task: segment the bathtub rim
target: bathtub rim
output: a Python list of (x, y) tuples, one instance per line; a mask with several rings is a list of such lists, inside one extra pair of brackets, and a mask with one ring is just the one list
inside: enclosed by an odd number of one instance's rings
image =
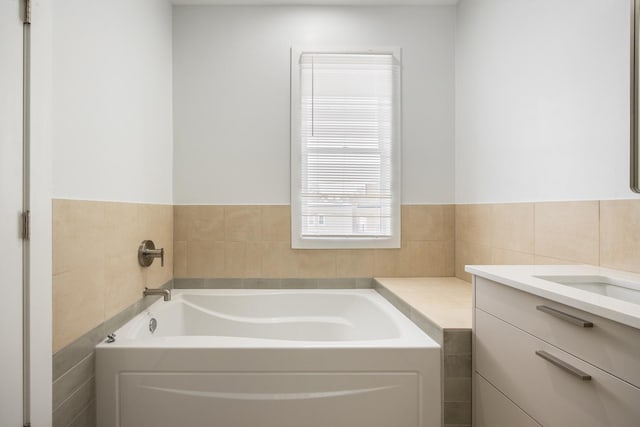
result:
[[(108, 344), (105, 340), (96, 345), (96, 349), (102, 350), (130, 348), (137, 348), (141, 349), (158, 348), (166, 349), (173, 348), (198, 349), (203, 348), (238, 349), (253, 349), (284, 348), (309, 349), (327, 348), (334, 349), (348, 349), (367, 348), (374, 349), (393, 348), (419, 349), (442, 348), (437, 342), (400, 311), (375, 289), (174, 289), (172, 301), (167, 303), (160, 299), (135, 316), (115, 331), (116, 341)], [(357, 295), (370, 300), (388, 315), (400, 332), (400, 337), (384, 339), (338, 341), (307, 341), (215, 336), (172, 336), (141, 339), (132, 339), (126, 338), (129, 330), (139, 323), (152, 316), (155, 309), (162, 308), (163, 304), (180, 303), (182, 295), (274, 295), (296, 294), (324, 294)]]

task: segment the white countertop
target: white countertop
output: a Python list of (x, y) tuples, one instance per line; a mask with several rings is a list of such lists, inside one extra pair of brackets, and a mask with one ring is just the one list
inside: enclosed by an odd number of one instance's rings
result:
[(560, 284), (539, 278), (534, 276), (601, 276), (634, 283), (640, 285), (640, 275), (637, 274), (588, 265), (467, 265), (464, 271), (479, 276), (572, 307), (636, 328), (640, 329), (640, 304), (633, 303)]

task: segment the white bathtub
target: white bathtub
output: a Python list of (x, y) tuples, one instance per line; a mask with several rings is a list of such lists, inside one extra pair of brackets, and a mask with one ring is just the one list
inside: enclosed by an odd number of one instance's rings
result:
[[(195, 426), (238, 427), (435, 427), (441, 424), (440, 399), (440, 347), (373, 290), (174, 290), (171, 302), (158, 301), (116, 332), (116, 342), (99, 344), (96, 349), (97, 415), (99, 427), (128, 426), (178, 427)], [(148, 326), (155, 318), (156, 328), (152, 334)]]

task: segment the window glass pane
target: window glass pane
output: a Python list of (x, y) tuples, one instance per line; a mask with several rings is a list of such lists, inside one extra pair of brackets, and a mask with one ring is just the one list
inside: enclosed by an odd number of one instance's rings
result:
[(392, 149), (394, 130), (394, 97), (396, 68), (393, 55), (347, 54), (303, 54), (300, 59), (301, 143), (301, 237), (390, 237), (393, 231), (392, 180)]

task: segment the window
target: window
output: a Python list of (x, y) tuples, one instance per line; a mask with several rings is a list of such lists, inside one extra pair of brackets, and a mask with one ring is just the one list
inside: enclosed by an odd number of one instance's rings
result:
[(292, 247), (297, 248), (384, 248), (400, 247), (400, 49), (343, 51), (320, 49), (292, 49), (292, 123), (291, 153), (292, 187)]

